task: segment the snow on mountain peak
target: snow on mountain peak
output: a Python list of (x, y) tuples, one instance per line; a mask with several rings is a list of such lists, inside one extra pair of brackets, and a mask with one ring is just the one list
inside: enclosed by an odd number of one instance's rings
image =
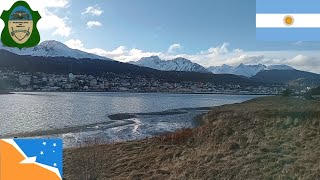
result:
[(48, 40), (50, 41), (45, 41), (36, 46), (32, 48), (24, 48), (20, 50), (20, 49), (16, 48), (6, 47), (1, 43), (0, 49), (2, 49), (13, 53), (19, 55), (37, 56), (40, 57), (65, 57), (79, 59), (93, 59), (106, 60), (110, 60), (107, 58), (103, 57), (85, 52), (76, 49), (72, 49), (67, 46), (64, 44), (58, 41), (52, 40)]
[(255, 65), (244, 65), (242, 62), (238, 67), (234, 69), (234, 73), (231, 74), (241, 75), (243, 76), (250, 77), (255, 75), (261, 71), (262, 71), (267, 68), (266, 67), (266, 66), (261, 64)]
[(238, 66), (233, 66), (225, 65), (225, 64), (221, 66), (213, 66), (208, 68), (212, 73), (217, 74), (231, 74), (249, 77), (255, 76), (257, 74), (262, 71), (273, 70), (293, 70), (295, 69), (287, 65), (273, 65), (267, 66), (262, 64), (254, 65), (246, 65), (242, 63)]
[(69, 47), (64, 44), (58, 41), (52, 40), (47, 40), (49, 41), (45, 41), (41, 43), (37, 46), (35, 47), (39, 47), (40, 49), (40, 47), (53, 49), (56, 48), (67, 48)]
[(232, 74), (242, 76), (250, 77), (254, 76), (260, 72), (268, 70), (295, 70), (291, 67), (286, 65), (273, 65), (267, 66), (263, 64), (251, 65), (246, 65), (242, 63), (237, 66), (232, 66), (224, 64), (221, 66), (214, 66), (207, 68), (207, 69), (200, 65), (182, 57), (179, 57), (172, 60), (163, 60), (156, 56), (152, 56), (150, 57), (146, 57), (142, 58), (138, 61), (129, 63), (133, 64), (151, 68), (164, 71), (180, 71), (195, 72), (199, 72), (206, 73), (211, 72), (215, 74)]
[(157, 56), (153, 56), (149, 57), (144, 57), (140, 59), (140, 61), (147, 62), (153, 61), (154, 62), (158, 62), (163, 61)]
[(221, 66), (213, 66), (208, 68), (206, 68), (210, 71), (215, 74), (232, 74), (233, 70), (234, 72), (234, 68), (233, 66), (229, 66), (229, 65), (224, 64)]
[(157, 56), (153, 56), (149, 57), (145, 57), (135, 62), (129, 62), (129, 63), (137, 65), (151, 68), (164, 71), (179, 71), (192, 72), (211, 73), (207, 69), (200, 65), (192, 62), (189, 60), (181, 57), (171, 60), (163, 60), (161, 59)]
[[(194, 63), (191, 61), (187, 59), (180, 57), (176, 58), (172, 61), (174, 61), (185, 64), (191, 64), (195, 65), (197, 63)], [(199, 65), (198, 63), (197, 65)]]
[(190, 60), (180, 57), (173, 59), (177, 61), (181, 61), (192, 62)]
[(46, 40), (48, 41), (44, 41), (38, 45), (49, 46), (55, 46), (59, 45), (62, 46), (66, 46), (66, 45), (58, 41), (54, 40)]

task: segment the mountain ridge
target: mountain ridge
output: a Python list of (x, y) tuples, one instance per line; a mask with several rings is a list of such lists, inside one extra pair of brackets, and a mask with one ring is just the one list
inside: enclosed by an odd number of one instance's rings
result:
[(296, 70), (285, 70), (287, 71), (281, 70), (271, 70), (267, 71), (263, 71), (250, 78), (252, 80), (259, 82), (263, 82), (271, 84), (290, 84), (294, 83), (296, 84), (300, 82), (301, 84), (310, 85), (308, 86), (320, 85), (320, 75), (318, 74), (304, 71)]
[(152, 56), (150, 57), (144, 57), (142, 58), (138, 61), (134, 61), (128, 62), (131, 64), (147, 67), (163, 71), (177, 71), (192, 72), (209, 73), (211, 72), (204, 67), (187, 59), (180, 57), (176, 58), (172, 60), (163, 60), (161, 59), (157, 56)]
[(242, 63), (238, 66), (232, 66), (224, 64), (225, 65), (219, 66), (212, 66), (208, 68), (212, 73), (217, 74), (231, 74), (248, 77), (252, 77), (258, 74), (259, 72), (273, 70), (296, 70), (290, 66), (286, 65), (271, 65), (267, 66), (262, 64), (252, 65), (246, 65)]
[[(228, 74), (240, 76), (253, 79), (253, 80), (263, 82), (275, 82), (274, 74), (275, 74), (272, 70), (281, 70), (276, 73), (278, 75), (284, 74), (284, 76), (291, 73), (293, 77), (297, 74), (302, 74), (297, 71), (293, 72), (286, 72), (295, 69), (287, 65), (271, 65), (267, 66), (262, 64), (252, 65), (246, 65), (242, 63), (238, 66), (223, 65), (221, 66), (214, 66), (206, 68), (185, 58), (179, 57), (172, 60), (163, 60), (156, 56), (155, 56), (141, 58), (139, 61), (119, 64), (130, 64), (162, 71), (187, 72), (192, 72), (210, 74)], [(42, 57), (45, 59), (62, 60), (66, 60), (71, 58), (79, 60), (83, 59), (92, 60), (104, 60), (118, 62), (114, 60), (96, 55), (84, 52), (80, 50), (70, 48), (64, 44), (57, 41), (52, 40), (48, 41), (45, 41), (36, 46), (32, 48), (25, 48), (21, 50), (17, 48), (4, 47), (0, 41), (0, 49), (20, 56)], [(269, 73), (265, 71), (272, 71)], [(283, 82), (288, 80), (284, 80)]]
[(204, 73), (223, 74), (231, 74), (240, 76), (244, 76), (248, 78), (252, 77), (259, 73), (259, 72), (271, 70), (295, 70), (291, 66), (285, 65), (271, 65), (267, 66), (262, 64), (252, 65), (246, 65), (242, 63), (238, 66), (231, 66), (225, 64), (221, 66), (213, 66), (206, 68), (199, 64), (193, 62), (185, 58), (180, 57), (170, 60), (164, 60), (157, 56), (152, 56), (148, 57), (144, 57), (137, 61), (132, 61), (128, 63), (132, 64), (137, 65), (163, 71), (175, 71), (198, 72)]
[(86, 59), (107, 60), (111, 60), (111, 59), (93, 54), (89, 53), (76, 49), (69, 48), (68, 46), (58, 41), (52, 40), (47, 40), (49, 41), (44, 41), (38, 45), (34, 47), (30, 48), (24, 48), (20, 50), (21, 49), (11, 47), (7, 47), (3, 45), (1, 41), (0, 42), (0, 49), (8, 51), (15, 54), (25, 56), (46, 57), (62, 57), (80, 59)]
[(258, 83), (248, 79), (234, 75), (223, 74), (219, 75), (206, 73), (190, 72), (164, 71), (156, 70), (151, 68), (143, 67), (127, 63), (116, 61), (109, 61), (85, 59), (79, 59), (63, 57), (48, 57), (26, 56), (21, 56), (5, 50), (0, 49), (0, 70), (5, 70), (35, 73), (40, 72), (50, 74), (63, 74), (65, 75), (71, 73), (81, 75), (91, 75), (99, 77), (108, 76), (108, 77), (129, 76), (132, 78), (142, 77), (147, 78), (154, 78), (164, 82), (183, 82), (181, 81), (190, 82), (210, 82), (214, 84), (230, 84), (253, 85)]

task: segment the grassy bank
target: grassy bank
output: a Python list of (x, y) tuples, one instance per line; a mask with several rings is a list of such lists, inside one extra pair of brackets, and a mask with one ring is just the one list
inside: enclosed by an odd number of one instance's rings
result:
[(98, 145), (90, 147), (66, 150), (64, 159), (65, 167), (64, 175), (66, 179), (177, 179), (299, 179), (315, 179), (320, 178), (320, 102), (304, 100), (295, 98), (271, 97), (265, 97), (239, 104), (227, 105), (215, 108), (204, 117), (202, 126), (195, 129), (188, 129), (164, 136), (145, 140), (105, 145)]

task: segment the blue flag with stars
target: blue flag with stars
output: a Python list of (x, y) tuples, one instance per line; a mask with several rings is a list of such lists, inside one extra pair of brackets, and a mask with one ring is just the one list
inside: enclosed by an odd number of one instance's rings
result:
[(45, 165), (58, 169), (61, 177), (64, 177), (62, 176), (63, 170), (63, 143), (62, 139), (14, 139), (15, 142), (25, 154), (28, 157), (36, 157), (36, 162)]

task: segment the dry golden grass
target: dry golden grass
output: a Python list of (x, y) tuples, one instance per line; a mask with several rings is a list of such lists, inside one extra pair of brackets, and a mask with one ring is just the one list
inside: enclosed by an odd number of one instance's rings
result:
[(178, 145), (184, 143), (190, 139), (193, 135), (193, 130), (189, 128), (185, 129), (183, 129), (179, 130), (174, 133), (169, 133), (158, 137), (158, 140), (162, 141), (160, 142), (175, 143), (173, 144)]
[(187, 129), (171, 134), (146, 140), (95, 146), (66, 150), (64, 159), (65, 165), (64, 175), (66, 180), (123, 179), (252, 179), (320, 179), (320, 101), (309, 101), (295, 98), (273, 97), (266, 97), (253, 100), (244, 103), (232, 105), (227, 105), (215, 108), (204, 117), (202, 126), (195, 129)]

